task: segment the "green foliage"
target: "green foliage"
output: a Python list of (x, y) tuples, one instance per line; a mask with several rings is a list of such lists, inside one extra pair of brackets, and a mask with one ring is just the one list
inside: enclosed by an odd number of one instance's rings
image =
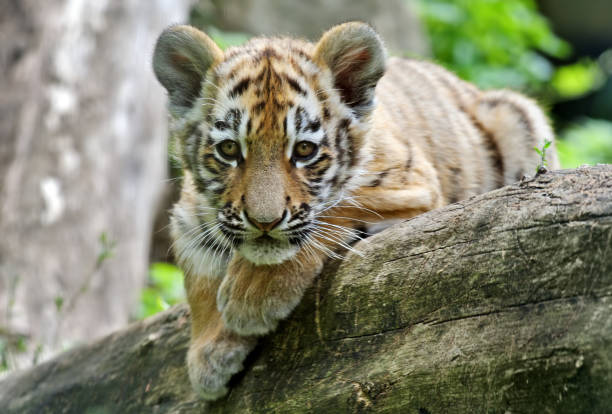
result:
[(138, 313), (138, 318), (145, 318), (166, 309), (170, 306), (180, 302), (184, 301), (185, 297), (183, 285), (183, 272), (177, 267), (169, 263), (158, 262), (150, 265), (149, 272), (149, 285), (141, 293), (141, 300), (140, 309)]
[(223, 50), (233, 46), (237, 46), (242, 44), (246, 42), (250, 37), (250, 35), (244, 33), (238, 32), (233, 32), (223, 31), (211, 26), (206, 29), (207, 33), (218, 46)]
[(0, 373), (9, 369), (9, 352), (6, 339), (0, 338)]
[(25, 352), (27, 348), (27, 338), (23, 335), (8, 331), (8, 330), (0, 326), (0, 372), (15, 369), (15, 360), (14, 362), (15, 355), (20, 354)]
[(560, 139), (556, 143), (561, 163), (564, 168), (574, 168), (584, 164), (612, 163), (612, 122), (604, 120), (591, 119), (587, 118), (570, 127), (563, 132)]
[[(459, 76), (484, 88), (508, 88), (522, 90), (550, 103), (557, 101), (575, 99), (599, 89), (605, 83), (604, 54), (598, 63), (589, 58), (584, 58), (575, 63), (554, 67), (548, 57), (566, 58), (571, 50), (570, 46), (554, 34), (545, 18), (538, 13), (535, 0), (418, 0), (420, 13), (430, 38), (434, 57), (438, 62), (456, 72)], [(586, 119), (561, 134), (557, 146), (563, 168), (571, 168), (585, 163), (612, 162), (612, 123), (606, 121)]]
[(113, 251), (117, 243), (109, 238), (106, 232), (101, 232), (99, 239), (100, 247), (100, 251), (97, 257), (96, 262), (96, 268), (99, 268), (105, 260), (109, 259), (113, 255)]
[(56, 309), (59, 313), (62, 309), (64, 302), (64, 298), (61, 296), (56, 296), (54, 300), (56, 308)]
[(558, 68), (551, 82), (554, 89), (560, 99), (572, 99), (580, 97), (588, 93), (598, 89), (605, 83), (605, 76), (603, 71), (597, 63), (588, 58), (585, 58), (576, 63), (564, 66)]
[(431, 39), (432, 48), (435, 59), (449, 67), (461, 77), (475, 83), (484, 88), (495, 88), (506, 87), (537, 92), (541, 92), (554, 73), (554, 67), (545, 56), (564, 57), (570, 53), (570, 46), (553, 33), (546, 19), (539, 14), (534, 0), (419, 0), (419, 10)]

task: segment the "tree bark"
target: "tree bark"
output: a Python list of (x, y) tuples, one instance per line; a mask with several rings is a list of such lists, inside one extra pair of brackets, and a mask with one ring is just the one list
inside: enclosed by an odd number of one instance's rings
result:
[(318, 41), (323, 32), (337, 24), (353, 20), (365, 21), (373, 25), (383, 38), (390, 52), (400, 55), (428, 56), (430, 52), (429, 43), (418, 16), (416, 2), (412, 0), (387, 0), (383, 2), (375, 0), (338, 0), (332, 1), (314, 0), (198, 0), (191, 15), (191, 23), (206, 28), (210, 26), (224, 30), (243, 32), (256, 35), (304, 37), (312, 41)]
[(247, 412), (318, 413), (353, 412), (442, 413), (490, 412), (495, 413), (605, 413), (612, 405), (612, 165), (549, 173), (418, 216), (357, 244), (364, 257), (351, 254), (342, 262), (330, 262), (291, 317), (282, 323), (275, 333), (263, 338), (247, 362), (245, 371), (233, 378), (228, 397), (210, 404), (198, 400), (190, 389), (184, 364), (189, 334), (189, 313), (184, 304), (89, 345), (72, 350), (51, 361), (0, 381), (0, 411), (4, 413), (84, 412), (229, 413)]

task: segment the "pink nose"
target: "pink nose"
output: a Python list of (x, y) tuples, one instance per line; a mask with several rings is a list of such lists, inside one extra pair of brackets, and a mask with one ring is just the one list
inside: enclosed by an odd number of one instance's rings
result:
[(249, 216), (247, 215), (245, 211), (245, 215), (248, 221), (263, 232), (269, 232), (275, 227), (284, 219), (286, 212), (287, 211), (284, 211), (282, 216), (270, 222), (261, 222), (256, 220)]

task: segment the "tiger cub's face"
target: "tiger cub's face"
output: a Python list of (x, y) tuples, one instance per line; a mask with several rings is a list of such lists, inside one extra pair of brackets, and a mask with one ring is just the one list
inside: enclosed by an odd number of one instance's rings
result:
[(276, 264), (291, 258), (301, 248), (315, 242), (316, 236), (326, 236), (317, 217), (330, 208), (359, 183), (359, 173), (367, 159), (364, 149), (369, 115), (373, 107), (374, 87), (384, 71), (385, 52), (376, 33), (369, 26), (358, 23), (349, 23), (330, 30), (317, 45), (286, 39), (254, 39), (244, 46), (228, 50), (225, 54), (204, 34), (189, 26), (173, 26), (161, 35), (156, 47), (154, 65), (156, 75), (169, 92), (173, 134), (179, 158), (193, 188), (192, 214), (184, 213), (185, 232), (201, 233), (200, 245), (213, 256), (235, 248), (247, 259), (257, 264)]

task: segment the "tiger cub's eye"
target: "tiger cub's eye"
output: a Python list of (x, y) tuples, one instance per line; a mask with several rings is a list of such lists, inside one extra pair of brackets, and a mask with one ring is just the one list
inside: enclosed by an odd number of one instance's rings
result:
[(217, 149), (221, 155), (225, 158), (229, 160), (234, 160), (238, 159), (240, 154), (240, 150), (238, 145), (235, 141), (231, 140), (225, 140), (216, 145)]
[(308, 141), (301, 141), (297, 143), (294, 148), (293, 155), (296, 160), (301, 161), (305, 161), (311, 159), (316, 153), (318, 148), (316, 144)]

